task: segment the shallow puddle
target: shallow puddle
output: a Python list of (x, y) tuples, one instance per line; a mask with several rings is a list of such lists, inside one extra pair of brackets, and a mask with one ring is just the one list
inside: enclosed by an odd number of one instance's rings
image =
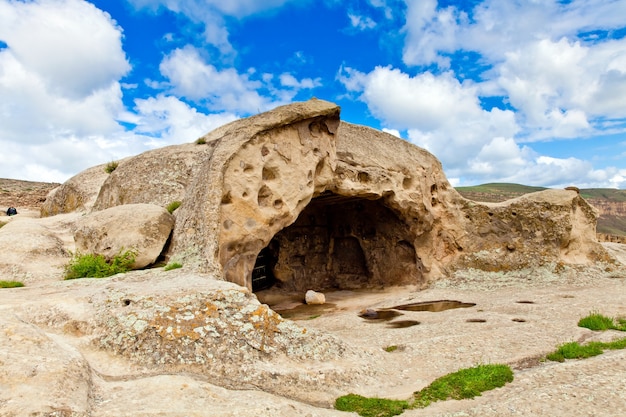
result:
[(366, 309), (361, 311), (358, 315), (362, 318), (369, 320), (378, 321), (388, 321), (403, 314), (399, 312), (389, 309), (377, 309), (379, 310), (371, 309)]
[(326, 313), (331, 312), (336, 310), (337, 305), (333, 303), (329, 303), (321, 305), (313, 305), (301, 304), (293, 308), (281, 310), (279, 309), (273, 310), (277, 313), (280, 314), (283, 318), (293, 320), (301, 320), (314, 319)]
[(419, 302), (401, 305), (393, 307), (391, 309), (406, 311), (420, 311), (439, 312), (451, 309), (462, 308), (466, 308), (473, 307), (477, 304), (473, 303), (466, 303), (458, 301), (452, 300), (438, 300), (440, 301)]

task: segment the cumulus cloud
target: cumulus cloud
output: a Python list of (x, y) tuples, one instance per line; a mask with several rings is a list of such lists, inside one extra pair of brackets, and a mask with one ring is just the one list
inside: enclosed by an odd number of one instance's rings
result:
[(283, 73), (278, 78), (279, 86), (273, 84), (274, 78), (272, 74), (257, 74), (253, 67), (242, 73), (232, 67), (220, 69), (206, 62), (196, 47), (188, 46), (173, 51), (162, 60), (160, 70), (163, 76), (167, 78), (171, 92), (182, 97), (203, 105), (212, 110), (223, 110), (243, 114), (250, 114), (267, 110), (278, 105), (287, 103), (301, 90), (312, 89), (321, 86), (321, 79), (304, 78), (299, 80), (290, 73)]
[(99, 10), (91, 4), (80, 0), (41, 0), (32, 2), (0, 2), (0, 37), (8, 46), (10, 53), (19, 64), (40, 79), (51, 93), (78, 99), (87, 96), (100, 89), (107, 89), (112, 80), (121, 77), (130, 70), (130, 66), (121, 47), (122, 32), (108, 14)]
[[(105, 142), (104, 136), (119, 134), (123, 130), (115, 119), (123, 112), (122, 93), (119, 81), (131, 68), (121, 47), (122, 32), (109, 15), (82, 0), (40, 0), (31, 2), (0, 2), (0, 37), (6, 45), (0, 52), (0, 131), (2, 140), (1, 175), (29, 179), (58, 179), (69, 172), (77, 165), (86, 163), (100, 153), (100, 147), (94, 138), (100, 137), (100, 143)], [(85, 150), (87, 155), (77, 155), (76, 149)]]
[[(536, 153), (527, 143), (624, 132), (626, 119), (626, 38), (611, 39), (611, 30), (624, 28), (622, 17), (626, 11), (626, 2), (574, 1), (521, 2), (504, 0), (484, 0), (468, 10), (453, 5), (441, 7), (437, 0), (404, 0), (406, 7), (404, 34), (403, 62), (408, 68), (378, 67), (368, 73), (342, 66), (337, 78), (353, 96), (366, 103), (370, 112), (388, 128), (407, 132), (409, 140), (431, 151), (441, 159), (448, 175), (455, 182), (515, 181), (540, 185), (560, 185), (570, 183), (617, 184), (624, 180), (620, 170), (611, 167), (595, 170), (590, 162), (574, 158), (554, 158)], [(479, 57), (480, 76), (465, 81), (459, 56), (470, 52)], [(502, 103), (497, 107), (487, 107), (484, 100), (493, 98)]]
[(342, 68), (338, 78), (349, 91), (358, 94), (359, 99), (366, 103), (371, 112), (387, 126), (385, 131), (397, 133), (401, 130), (406, 130), (409, 141), (430, 151), (442, 161), (447, 175), (455, 185), (498, 181), (550, 186), (566, 186), (572, 184), (594, 186), (598, 184), (621, 184), (620, 171), (612, 168), (604, 170), (594, 170), (590, 162), (574, 158), (555, 158), (539, 154), (516, 139), (521, 130), (513, 111), (494, 108), (486, 110), (481, 106), (478, 94), (480, 90), (476, 84), (458, 81), (450, 71), (437, 75), (427, 72), (412, 76), (392, 67), (378, 67), (369, 73), (363, 73), (350, 68)]
[(137, 126), (133, 129), (134, 133), (147, 136), (154, 139), (148, 142), (155, 147), (192, 141), (214, 129), (238, 118), (234, 113), (224, 112), (213, 114), (204, 114), (175, 97), (161, 94), (156, 97), (135, 100), (135, 113), (129, 115), (127, 120)]

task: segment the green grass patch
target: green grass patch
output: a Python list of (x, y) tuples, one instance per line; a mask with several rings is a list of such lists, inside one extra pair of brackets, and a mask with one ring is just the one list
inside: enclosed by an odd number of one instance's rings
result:
[(591, 330), (598, 331), (613, 330), (626, 331), (626, 319), (621, 318), (617, 319), (605, 316), (596, 312), (593, 312), (587, 316), (580, 319), (577, 326), (587, 328)]
[(207, 143), (205, 138), (200, 138), (195, 141), (195, 144), (202, 145)]
[(175, 210), (179, 208), (182, 203), (181, 201), (174, 201), (170, 203), (169, 203), (166, 208), (169, 213), (172, 214)]
[(109, 260), (102, 255), (94, 254), (84, 254), (76, 253), (65, 267), (65, 275), (64, 279), (68, 280), (73, 279), (90, 277), (93, 278), (99, 278), (111, 276), (120, 273), (128, 272), (135, 261), (137, 253), (133, 250), (120, 251), (120, 253)]
[(513, 372), (509, 366), (500, 364), (488, 364), (460, 370), (437, 379), (428, 386), (414, 394), (413, 399), (408, 401), (365, 397), (354, 394), (350, 394), (337, 398), (335, 402), (335, 408), (339, 410), (355, 412), (364, 417), (383, 417), (399, 415), (407, 409), (424, 408), (434, 402), (450, 399), (467, 399), (480, 396), (482, 392), (501, 387), (514, 380)]
[[(582, 345), (577, 342), (570, 342), (559, 346), (556, 351), (545, 356), (547, 360), (562, 362), (566, 359), (582, 359), (600, 355), (606, 350), (614, 350), (626, 348), (626, 338), (622, 338), (611, 342), (592, 342)], [(615, 319), (610, 317), (605, 316), (597, 312), (592, 312), (587, 316), (580, 319), (578, 323), (579, 327), (587, 328), (594, 331), (600, 331), (613, 330), (626, 331), (626, 319), (622, 318)]]
[(342, 411), (355, 412), (364, 417), (389, 417), (401, 414), (408, 408), (410, 408), (410, 403), (407, 401), (365, 397), (354, 394), (348, 394), (337, 399), (335, 403), (335, 409)]
[(580, 359), (587, 358), (599, 355), (603, 353), (603, 349), (598, 344), (598, 342), (590, 343), (586, 345), (581, 345), (577, 342), (569, 342), (558, 347), (556, 351), (546, 355), (546, 359), (553, 361), (562, 362), (566, 359)]
[(584, 345), (582, 345), (577, 342), (572, 342), (566, 343), (558, 347), (556, 351), (546, 355), (546, 359), (553, 361), (562, 362), (566, 359), (582, 359), (600, 355), (606, 350), (617, 350), (626, 348), (626, 338), (622, 338), (611, 342), (590, 342)]
[(164, 266), (164, 271), (168, 271), (170, 270), (182, 268), (183, 265), (181, 263), (175, 262), (171, 262)]
[(111, 174), (119, 166), (119, 162), (115, 161), (112, 161), (108, 163), (107, 164), (105, 167), (105, 171), (106, 173)]
[(482, 392), (490, 390), (504, 386), (508, 382), (513, 381), (513, 372), (509, 366), (498, 364), (486, 364), (470, 368), (462, 369), (456, 372), (440, 377), (422, 390), (415, 393), (415, 400), (414, 407), (419, 408), (423, 408), (436, 401), (440, 401), (450, 399), (467, 399), (480, 396)]
[(0, 281), (0, 288), (13, 288), (24, 287), (24, 285), (22, 282), (16, 281)]
[(392, 352), (397, 350), (398, 348), (398, 346), (396, 345), (391, 345), (386, 347), (383, 349), (387, 352)]

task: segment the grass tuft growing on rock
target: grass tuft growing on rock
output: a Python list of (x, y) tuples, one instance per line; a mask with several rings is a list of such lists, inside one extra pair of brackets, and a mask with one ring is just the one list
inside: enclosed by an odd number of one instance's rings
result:
[(165, 265), (164, 270), (165, 271), (182, 268), (183, 265), (180, 263), (176, 262), (172, 262)]
[(16, 281), (0, 281), (0, 288), (13, 288), (24, 287), (24, 285), (22, 282)]
[(200, 138), (195, 141), (195, 144), (202, 145), (207, 143), (205, 138)]
[(405, 409), (410, 408), (410, 405), (408, 401), (365, 397), (354, 394), (348, 394), (348, 395), (340, 397), (335, 401), (335, 409), (342, 411), (355, 412), (364, 417), (389, 417), (398, 415), (403, 413)]
[(513, 372), (509, 366), (500, 364), (483, 364), (470, 368), (462, 369), (456, 372), (446, 375), (435, 380), (430, 385), (415, 393), (415, 398), (414, 407), (419, 408), (423, 408), (429, 405), (433, 402), (451, 399), (459, 400), (472, 398), (478, 396), (483, 392), (504, 386), (508, 382), (513, 381)]
[(562, 362), (566, 359), (582, 359), (600, 355), (606, 350), (617, 350), (626, 348), (626, 338), (622, 338), (611, 342), (590, 342), (584, 345), (582, 345), (577, 342), (572, 342), (566, 343), (558, 347), (556, 351), (546, 355), (546, 359), (553, 361)]
[(580, 319), (577, 326), (590, 329), (596, 331), (615, 330), (626, 331), (626, 320), (622, 319), (615, 320), (615, 319), (608, 317), (596, 312), (593, 312), (587, 316)]
[(412, 401), (382, 399), (378, 398), (369, 398), (354, 394), (350, 394), (337, 398), (335, 402), (335, 408), (342, 411), (355, 412), (364, 417), (384, 417), (400, 415), (405, 409), (424, 408), (434, 402), (450, 399), (468, 399), (480, 396), (482, 392), (501, 387), (514, 379), (513, 372), (509, 366), (500, 364), (483, 364), (470, 368), (462, 369), (456, 372), (440, 377), (423, 389), (415, 393)]
[(112, 161), (108, 163), (107, 164), (105, 167), (105, 171), (106, 173), (111, 174), (119, 166), (119, 162), (115, 161)]
[(99, 278), (111, 276), (120, 273), (128, 272), (135, 261), (137, 254), (135, 250), (122, 251), (111, 260), (107, 260), (103, 255), (95, 254), (84, 254), (76, 253), (65, 268), (65, 280), (90, 277), (91, 278)]
[[(555, 351), (545, 356), (547, 360), (562, 362), (566, 359), (582, 359), (600, 355), (606, 350), (626, 349), (626, 338), (622, 338), (611, 342), (601, 342), (593, 341), (583, 345), (577, 342), (571, 342), (560, 345)], [(613, 330), (626, 331), (626, 318), (614, 319), (603, 315), (597, 312), (593, 312), (579, 320), (578, 326), (597, 331)]]
[(7, 224), (7, 222), (4, 222), (0, 221), (0, 228)]
[(169, 213), (172, 214), (175, 210), (179, 208), (182, 203), (181, 201), (174, 201), (170, 203), (169, 203), (166, 208)]

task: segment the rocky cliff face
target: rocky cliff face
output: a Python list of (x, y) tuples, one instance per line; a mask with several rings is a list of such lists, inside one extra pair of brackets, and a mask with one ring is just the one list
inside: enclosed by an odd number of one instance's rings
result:
[(597, 209), (600, 216), (615, 216), (626, 217), (626, 202), (621, 202), (609, 201), (601, 199), (587, 199), (588, 202)]

